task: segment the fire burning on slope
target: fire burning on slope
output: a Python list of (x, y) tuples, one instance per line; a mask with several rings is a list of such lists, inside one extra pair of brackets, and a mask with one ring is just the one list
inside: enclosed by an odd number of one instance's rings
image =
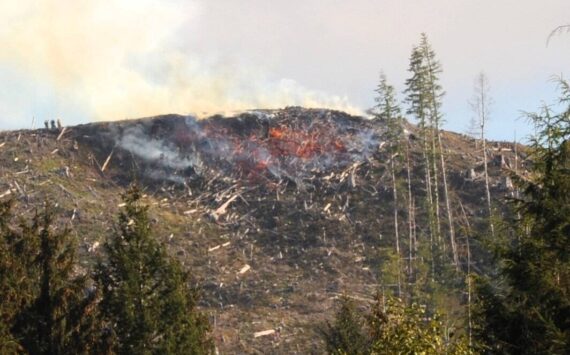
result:
[(150, 177), (167, 178), (180, 182), (199, 177), (207, 178), (219, 174), (256, 182), (262, 180), (287, 179), (301, 185), (304, 180), (328, 170), (342, 168), (353, 163), (367, 160), (379, 147), (379, 137), (372, 124), (368, 121), (339, 112), (326, 110), (311, 110), (295, 108), (272, 111), (255, 111), (232, 118), (213, 117), (206, 120), (197, 120), (191, 117), (175, 117), (171, 120), (159, 120), (141, 121), (122, 130), (116, 139), (118, 146), (141, 158), (148, 164)]

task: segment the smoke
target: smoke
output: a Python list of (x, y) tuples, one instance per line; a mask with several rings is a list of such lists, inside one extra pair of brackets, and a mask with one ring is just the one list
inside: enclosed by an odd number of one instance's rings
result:
[[(82, 0), (10, 0), (0, 2), (0, 74), (8, 72), (11, 79), (28, 83), (37, 99), (39, 90), (41, 100), (57, 100), (57, 107), (64, 111), (78, 111), (88, 119), (107, 120), (149, 116), (166, 113), (193, 113), (199, 116), (210, 114), (259, 108), (273, 108), (291, 105), (334, 108), (354, 113), (360, 113), (345, 98), (308, 90), (291, 79), (273, 79), (255, 66), (242, 63), (236, 58), (219, 58), (191, 53), (185, 48), (185, 36), (199, 36), (200, 27), (188, 25), (199, 22), (201, 14), (200, 5), (197, 1), (115, 0), (100, 1)], [(18, 113), (27, 112), (18, 106), (37, 104), (23, 100), (6, 100), (0, 104), (15, 106), (4, 111)], [(196, 32), (184, 34), (185, 30)]]
[(118, 146), (140, 157), (149, 162), (158, 161), (162, 167), (167, 167), (173, 169), (184, 169), (191, 167), (199, 170), (202, 165), (201, 161), (197, 155), (192, 155), (188, 154), (184, 156), (174, 147), (166, 141), (161, 139), (157, 139), (146, 134), (140, 126), (135, 126), (127, 129), (118, 141)]

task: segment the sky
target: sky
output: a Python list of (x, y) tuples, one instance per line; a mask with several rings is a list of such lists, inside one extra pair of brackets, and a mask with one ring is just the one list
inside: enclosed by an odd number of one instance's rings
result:
[(570, 56), (570, 33), (561, 33), (546, 43), (550, 32), (559, 25), (570, 24), (570, 1), (566, 0), (273, 0), (91, 0), (1, 0), (0, 8), (0, 130), (38, 127), (47, 119), (60, 118), (65, 125), (176, 113), (202, 116), (258, 108), (277, 108), (292, 105), (334, 108), (360, 115), (374, 104), (374, 89), (382, 70), (400, 94), (404, 89), (410, 52), (422, 32), (426, 33), (442, 65), (441, 83), (446, 93), (443, 104), (447, 129), (464, 132), (473, 114), (468, 103), (473, 94), (473, 82), (478, 73), (485, 72), (489, 80), (493, 99), (488, 135), (492, 139), (512, 140), (515, 134), (521, 139), (533, 132), (522, 116), (522, 112), (536, 111), (542, 103), (554, 103), (557, 97), (555, 76), (567, 76)]

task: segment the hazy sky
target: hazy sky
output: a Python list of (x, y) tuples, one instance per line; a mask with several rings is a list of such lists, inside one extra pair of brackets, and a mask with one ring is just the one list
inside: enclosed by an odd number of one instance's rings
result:
[(361, 112), (373, 105), (374, 89), (381, 69), (401, 93), (406, 78), (409, 55), (421, 32), (426, 32), (443, 66), (442, 83), (446, 92), (444, 107), (448, 129), (464, 131), (471, 116), (468, 101), (472, 94), (473, 80), (483, 70), (490, 80), (494, 104), (488, 136), (511, 140), (516, 129), (519, 137), (531, 132), (524, 120), (518, 120), (521, 110), (533, 111), (544, 101), (550, 103), (556, 100), (555, 84), (549, 81), (553, 75), (566, 75), (570, 56), (570, 34), (556, 35), (546, 47), (547, 36), (556, 26), (570, 23), (570, 0), (288, 0), (205, 0), (201, 1), (165, 0), (1, 0), (0, 8), (0, 129), (30, 128), (33, 116), (38, 121), (60, 117), (65, 124), (138, 117), (171, 112), (196, 114), (291, 105), (322, 106)]

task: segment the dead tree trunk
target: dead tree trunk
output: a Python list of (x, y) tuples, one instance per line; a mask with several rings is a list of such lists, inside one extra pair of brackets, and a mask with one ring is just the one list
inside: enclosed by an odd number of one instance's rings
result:
[(467, 233), (466, 234), (467, 261), (467, 273), (466, 277), (467, 283), (467, 302), (468, 324), (468, 338), (469, 346), (472, 347), (472, 306), (471, 308), (472, 301), (472, 289), (471, 266), (471, 260), (470, 243), (469, 238), (471, 233), (471, 229), (469, 221), (463, 205), (460, 200), (460, 205), (464, 219), (465, 219)]
[[(436, 136), (439, 137), (439, 132), (437, 128), (437, 123), (435, 123), (435, 127), (432, 127), (431, 144), (431, 160), (433, 172), (433, 189), (434, 193), (435, 223), (436, 233), (438, 244), (442, 244), (441, 241), (441, 226), (440, 207), (439, 184), (438, 176), (439, 174), (437, 164), (438, 149), (436, 143)], [(445, 250), (445, 243), (443, 243), (444, 252)]]
[(489, 184), (488, 167), (487, 158), (486, 141), (484, 135), (484, 122), (481, 125), (481, 136), (483, 152), (484, 164), (484, 169), (485, 181), (486, 191), (487, 203), (489, 218), (489, 224), (491, 232), (492, 237), (495, 238), (494, 225), (492, 217), (491, 197)]
[(434, 243), (435, 225), (434, 216), (432, 188), (431, 181), (431, 171), (429, 157), (428, 155), (427, 138), (424, 130), (423, 137), (423, 154), (425, 169), (426, 198), (428, 218), (430, 238), (431, 267), (432, 277), (432, 281), (436, 280), (435, 279), (435, 272)]
[(398, 202), (397, 183), (395, 171), (395, 167), (394, 160), (397, 154), (394, 154), (390, 160), (390, 166), (392, 178), (393, 188), (393, 201), (394, 205), (393, 207), (394, 219), (395, 245), (397, 256), (397, 262), (398, 284), (398, 297), (401, 297), (401, 262), (400, 245), (400, 241), (398, 224)]
[(415, 241), (414, 235), (415, 231), (414, 224), (414, 212), (412, 191), (411, 184), (411, 171), (410, 167), (409, 146), (409, 140), (406, 144), (406, 156), (407, 174), (408, 196), (408, 229), (409, 238), (408, 253), (409, 261), (408, 276), (410, 281), (412, 280), (413, 270), (413, 261), (415, 245)]
[(441, 162), (444, 191), (444, 196), (446, 205), (447, 213), (449, 228), (450, 241), (452, 250), (454, 263), (456, 267), (456, 270), (459, 270), (459, 263), (458, 254), (455, 237), (455, 233), (453, 217), (450, 202), (449, 196), (449, 192), (446, 175), (446, 168), (445, 161), (441, 139), (441, 136), (438, 129), (437, 137), (438, 135), (438, 141), (440, 152), (440, 162)]
[(491, 103), (491, 99), (489, 96), (489, 86), (488, 81), (485, 75), (481, 72), (476, 79), (474, 87), (475, 91), (473, 100), (471, 104), (473, 110), (477, 115), (479, 121), (480, 137), (482, 144), (484, 165), (485, 187), (486, 189), (487, 205), (489, 217), (489, 225), (492, 237), (495, 238), (495, 233), (492, 212), (491, 197), (489, 184), (487, 155), (485, 133), (485, 128), (486, 124), (489, 119), (490, 111), (489, 107)]

